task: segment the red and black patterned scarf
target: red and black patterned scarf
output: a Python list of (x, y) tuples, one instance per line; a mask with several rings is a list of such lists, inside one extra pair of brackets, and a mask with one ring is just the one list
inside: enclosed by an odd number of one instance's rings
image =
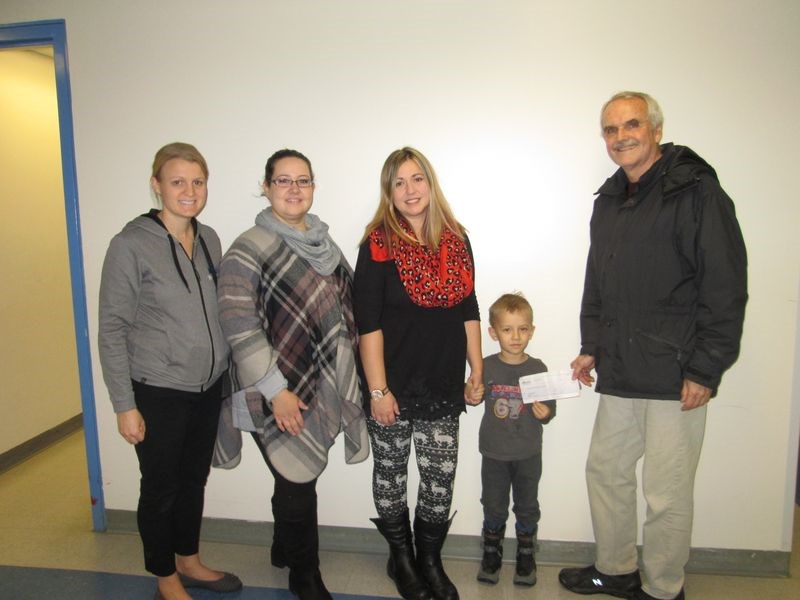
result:
[[(451, 307), (461, 302), (472, 292), (474, 286), (472, 261), (466, 242), (448, 229), (443, 230), (438, 251), (433, 251), (418, 243), (412, 243), (398, 236), (390, 249), (386, 242), (383, 229), (378, 227), (369, 235), (371, 258), (379, 263), (394, 259), (400, 279), (408, 295), (414, 304), (425, 308), (440, 307)], [(413, 231), (405, 222), (401, 221), (401, 225), (410, 238), (415, 238)]]

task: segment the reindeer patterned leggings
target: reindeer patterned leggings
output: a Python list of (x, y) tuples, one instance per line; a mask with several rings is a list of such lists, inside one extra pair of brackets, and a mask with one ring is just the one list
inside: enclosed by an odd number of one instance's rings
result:
[(428, 522), (441, 523), (448, 521), (457, 464), (459, 424), (458, 418), (448, 418), (432, 421), (416, 420), (398, 420), (394, 425), (386, 427), (379, 424), (371, 417), (367, 419), (373, 454), (373, 497), (378, 515), (382, 518), (398, 517), (407, 507), (408, 462), (413, 438), (420, 479), (417, 501), (416, 516)]

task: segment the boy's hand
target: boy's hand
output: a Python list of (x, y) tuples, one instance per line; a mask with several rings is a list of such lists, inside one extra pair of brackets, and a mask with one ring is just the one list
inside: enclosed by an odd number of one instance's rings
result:
[(532, 406), (532, 410), (535, 417), (539, 420), (545, 420), (549, 417), (550, 413), (550, 407), (542, 402), (534, 402)]
[(481, 380), (475, 381), (472, 375), (465, 384), (464, 397), (466, 403), (473, 406), (480, 404), (482, 400), (484, 392), (484, 386)]

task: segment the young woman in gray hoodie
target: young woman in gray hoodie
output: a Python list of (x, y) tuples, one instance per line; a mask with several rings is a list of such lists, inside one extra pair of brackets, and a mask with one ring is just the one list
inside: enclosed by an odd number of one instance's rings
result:
[(162, 206), (132, 220), (112, 239), (103, 265), (99, 304), (99, 345), (101, 365), (122, 437), (135, 447), (142, 474), (137, 519), (144, 550), (145, 568), (159, 578), (155, 598), (191, 600), (184, 587), (201, 587), (223, 592), (240, 590), (242, 583), (235, 575), (209, 569), (199, 559), (199, 536), (204, 500), (204, 490), (210, 466), (222, 396), (222, 380), (228, 364), (229, 349), (218, 320), (216, 281), (221, 252), (218, 234), (195, 219), (206, 205), (208, 170), (204, 157), (190, 144), (171, 143), (156, 152), (150, 185)]

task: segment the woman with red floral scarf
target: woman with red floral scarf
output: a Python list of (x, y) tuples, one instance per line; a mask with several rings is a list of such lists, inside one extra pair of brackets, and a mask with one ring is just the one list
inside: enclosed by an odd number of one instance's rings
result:
[[(360, 354), (370, 391), (369, 405), (365, 407), (374, 459), (373, 497), (379, 518), (372, 520), (389, 544), (390, 554), (387, 571), (403, 598), (417, 600), (455, 600), (459, 594), (443, 570), (440, 552), (453, 518), (449, 516), (457, 462), (459, 418), (467, 403), (478, 404), (483, 392), (479, 312), (474, 289), (474, 259), (464, 227), (456, 220), (440, 188), (433, 167), (419, 151), (407, 147), (394, 151), (386, 160), (381, 173), (381, 199), (375, 215), (367, 227), (359, 251), (354, 280), (354, 312), (360, 336)], [(412, 539), (407, 497), (408, 461), (413, 440), (420, 478)], [(465, 362), (469, 362), (472, 393), (467, 398), (464, 384)]]

